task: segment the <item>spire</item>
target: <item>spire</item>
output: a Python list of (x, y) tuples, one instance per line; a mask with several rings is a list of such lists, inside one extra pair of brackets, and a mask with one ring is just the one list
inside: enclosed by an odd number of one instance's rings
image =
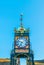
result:
[(21, 17), (23, 17), (23, 13), (21, 13), (20, 16), (20, 26), (23, 27), (23, 23), (22, 22), (23, 18)]

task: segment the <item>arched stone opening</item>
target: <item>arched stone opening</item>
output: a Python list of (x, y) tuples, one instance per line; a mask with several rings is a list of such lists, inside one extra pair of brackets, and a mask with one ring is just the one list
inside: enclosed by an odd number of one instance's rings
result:
[[(16, 65), (20, 65), (20, 59), (23, 58), (26, 60), (26, 65), (29, 65), (29, 60), (30, 58), (28, 54), (16, 54), (16, 57), (15, 55), (14, 59), (16, 63)], [(24, 62), (24, 61), (23, 60), (23, 62)], [(30, 63), (30, 65), (31, 65), (31, 64)]]
[(16, 58), (27, 58), (30, 57), (26, 54), (18, 54), (17, 53)]

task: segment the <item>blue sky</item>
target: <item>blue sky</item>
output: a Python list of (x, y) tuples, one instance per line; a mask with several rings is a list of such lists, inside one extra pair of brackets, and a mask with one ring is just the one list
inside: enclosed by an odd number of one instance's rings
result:
[(20, 23), (20, 13), (24, 12), (23, 13), (23, 23), (25, 28), (30, 27), (30, 40), (31, 48), (33, 49), (34, 53), (34, 59), (44, 59), (44, 0), (3, 0), (5, 1), (1, 0), (0, 3), (0, 58), (10, 58), (10, 53), (13, 47), (14, 41), (14, 28), (17, 27), (15, 28), (19, 27)]
[(23, 62), (23, 65), (26, 65), (27, 61), (26, 63), (26, 58), (20, 58), (20, 65), (22, 65)]

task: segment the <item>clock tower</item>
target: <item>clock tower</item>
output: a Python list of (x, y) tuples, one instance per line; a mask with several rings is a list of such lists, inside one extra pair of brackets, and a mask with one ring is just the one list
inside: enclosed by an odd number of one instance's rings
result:
[(27, 58), (26, 61), (27, 61), (27, 65), (34, 65), (34, 59), (33, 52), (30, 47), (30, 39), (29, 35), (30, 31), (29, 29), (25, 29), (22, 23), (22, 13), (21, 15), (20, 22), (21, 20), (20, 26), (17, 30), (15, 27), (14, 33), (15, 31), (14, 40), (14, 50), (13, 48), (11, 52), (11, 56), (10, 60), (11, 58), (10, 65), (20, 65), (20, 58)]

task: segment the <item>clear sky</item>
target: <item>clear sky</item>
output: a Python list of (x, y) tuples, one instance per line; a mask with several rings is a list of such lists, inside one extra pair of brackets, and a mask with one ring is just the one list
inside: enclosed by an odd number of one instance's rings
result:
[(19, 27), (20, 23), (20, 13), (24, 12), (23, 13), (23, 23), (25, 28), (30, 27), (30, 40), (31, 48), (33, 49), (34, 53), (34, 59), (44, 59), (44, 0), (1, 0), (0, 3), (0, 58), (10, 58), (10, 53), (13, 47), (14, 41), (14, 27), (17, 27), (15, 28)]

